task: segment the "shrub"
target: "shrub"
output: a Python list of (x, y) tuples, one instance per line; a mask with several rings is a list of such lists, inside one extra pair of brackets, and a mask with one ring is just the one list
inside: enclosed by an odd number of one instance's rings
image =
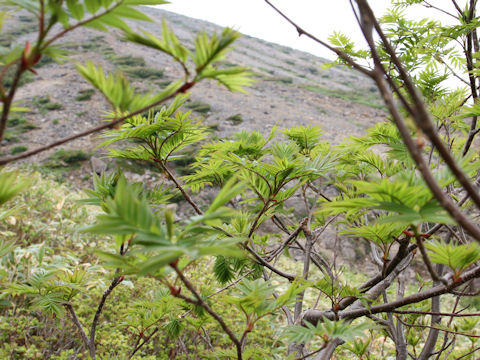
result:
[(121, 66), (136, 67), (140, 67), (145, 66), (145, 62), (144, 58), (130, 55), (125, 55), (127, 56), (123, 56), (115, 57), (112, 62), (116, 65)]
[[(7, 170), (0, 172), (0, 205), (10, 202), (0, 213), (2, 237), (0, 244), (0, 306), (5, 307), (0, 324), (0, 358), (155, 358), (292, 359), (317, 358), (358, 359), (465, 358), (477, 355), (476, 330), (480, 317), (477, 310), (462, 308), (467, 295), (477, 295), (480, 276), (480, 245), (478, 176), (480, 167), (477, 145), (479, 106), (468, 100), (477, 98), (478, 67), (475, 51), (480, 45), (476, 30), (476, 1), (468, 2), (454, 26), (441, 25), (436, 21), (409, 21), (401, 10), (419, 1), (395, 1), (399, 7), (374, 24), (368, 1), (357, 1), (359, 25), (368, 42), (369, 50), (360, 50), (339, 31), (328, 39), (339, 58), (330, 65), (350, 66), (375, 82), (391, 115), (360, 136), (352, 136), (338, 145), (326, 141), (319, 126), (300, 125), (287, 129), (246, 129), (228, 137), (208, 139), (209, 129), (183, 109), (209, 112), (209, 104), (188, 101), (188, 91), (201, 80), (215, 80), (233, 92), (253, 83), (244, 69), (223, 69), (218, 65), (239, 34), (229, 28), (214, 36), (201, 33), (187, 46), (182, 44), (165, 23), (160, 36), (135, 31), (116, 19), (145, 18), (131, 9), (126, 1), (105, 2), (75, 2), (35, 8), (21, 0), (15, 4), (40, 13), (39, 19), (48, 19), (48, 26), (39, 26), (38, 46), (19, 46), (6, 55), (13, 60), (4, 64), (20, 74), (32, 69), (42, 52), (58, 57), (53, 42), (84, 24), (105, 30), (113, 25), (123, 29), (124, 39), (170, 56), (185, 72), (175, 85), (156, 94), (140, 94), (122, 74), (108, 74), (96, 64), (76, 65), (80, 74), (109, 100), (111, 121), (36, 149), (32, 155), (101, 130), (105, 155), (132, 164), (147, 164), (156, 171), (129, 181), (121, 170), (93, 177), (93, 188), (87, 189), (81, 207), (72, 191), (62, 192), (58, 183), (42, 187), (37, 177)], [(374, 95), (366, 88), (352, 94), (305, 83), (306, 90), (365, 104)], [(48, 160), (66, 167), (89, 158), (83, 151), (59, 150)], [(446, 74), (465, 77), (470, 89), (453, 90), (445, 88)], [(14, 99), (2, 90), (2, 138)], [(40, 109), (51, 103), (49, 96), (34, 99)], [(28, 155), (1, 157), (2, 166)], [(163, 1), (139, 0), (135, 5), (156, 5)], [(172, 168), (172, 162), (184, 174), (180, 178)], [(455, 73), (450, 73), (449, 61), (455, 63)], [(456, 43), (463, 51), (451, 51)]]
[(243, 119), (242, 114), (236, 114), (227, 118), (227, 122), (228, 121), (232, 122), (233, 125), (237, 125), (242, 123), (243, 121)]
[(163, 77), (163, 72), (164, 71), (151, 68), (140, 67), (137, 67), (133, 68), (127, 68), (123, 71), (131, 77), (141, 79), (158, 79)]
[(95, 92), (95, 90), (93, 89), (85, 89), (79, 91), (77, 96), (76, 96), (75, 100), (80, 101), (85, 101), (90, 100), (93, 95)]
[(46, 110), (58, 110), (63, 108), (63, 105), (60, 103), (50, 102), (43, 105), (42, 108)]
[(277, 76), (279, 77), (271, 77), (264, 79), (268, 81), (278, 82), (284, 84), (292, 84), (293, 82), (293, 78), (289, 77), (283, 77)]
[(14, 127), (18, 130), (23, 131), (21, 132), (31, 130), (36, 128), (36, 125), (27, 120), (24, 116), (16, 116), (8, 119), (7, 124), (8, 127)]
[(210, 112), (211, 108), (211, 106), (207, 103), (206, 103), (199, 101), (195, 101), (187, 104), (186, 105), (188, 108), (198, 113), (204, 114)]
[(13, 155), (21, 153), (26, 151), (29, 149), (25, 146), (21, 145), (19, 146), (15, 146), (10, 149), (10, 154)]
[(50, 156), (46, 161), (45, 166), (53, 168), (58, 167), (73, 166), (77, 166), (79, 162), (83, 162), (91, 158), (91, 154), (86, 153), (82, 150), (78, 149), (60, 149)]
[(33, 104), (37, 106), (37, 107), (43, 115), (44, 114), (48, 111), (60, 110), (64, 107), (61, 103), (53, 102), (50, 101), (50, 96), (48, 95), (43, 95), (41, 96), (37, 96), (32, 100)]

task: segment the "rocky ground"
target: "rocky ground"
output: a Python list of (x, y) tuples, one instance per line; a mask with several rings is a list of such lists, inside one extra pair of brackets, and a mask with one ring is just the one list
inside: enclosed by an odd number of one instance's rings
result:
[[(251, 67), (257, 81), (247, 94), (231, 93), (212, 82), (203, 82), (193, 88), (190, 102), (195, 114), (213, 129), (217, 138), (224, 138), (241, 129), (268, 132), (276, 124), (280, 129), (299, 125), (318, 125), (324, 128), (324, 138), (338, 144), (347, 135), (360, 135), (367, 128), (384, 119), (385, 115), (378, 92), (370, 80), (355, 72), (339, 67), (323, 70), (322, 66), (328, 61), (306, 53), (244, 35), (237, 43), (235, 48), (228, 56), (225, 66), (238, 65)], [(109, 110), (107, 102), (76, 72), (74, 63), (89, 60), (102, 64), (106, 70), (114, 70), (115, 64), (127, 71), (142, 68), (149, 69), (151, 76), (142, 80), (133, 72), (130, 78), (141, 91), (157, 91), (182, 74), (181, 70), (165, 55), (121, 40), (116, 31), (106, 33), (82, 28), (68, 34), (62, 41), (61, 46), (70, 52), (68, 60), (61, 64), (45, 59), (38, 69), (38, 76), (29, 76), (15, 98), (18, 103), (32, 110), (10, 123), (8, 135), (1, 145), (0, 152), (6, 155), (33, 149), (59, 138), (87, 129), (103, 122), (102, 113)], [(95, 148), (100, 142), (96, 134), (65, 144), (62, 149), (80, 151), (61, 155), (56, 149), (39, 154), (25, 161), (43, 164), (53, 171), (58, 171), (79, 188), (87, 186), (91, 183), (91, 166), (89, 161), (81, 161), (93, 156), (100, 159), (103, 150)], [(222, 30), (213, 24), (153, 8), (145, 8), (148, 15), (155, 19), (155, 23), (142, 23), (140, 27), (154, 34), (161, 34), (161, 20), (165, 19), (180, 39), (192, 47), (194, 37), (199, 31), (216, 32)], [(0, 46), (5, 46), (14, 43), (22, 45), (35, 37), (35, 22), (27, 13), (12, 14), (5, 24)], [(143, 181), (155, 181), (153, 174), (143, 169), (138, 170), (131, 164), (125, 163), (121, 165), (136, 178)], [(343, 251), (346, 257), (356, 258), (358, 250), (353, 244), (345, 244)]]

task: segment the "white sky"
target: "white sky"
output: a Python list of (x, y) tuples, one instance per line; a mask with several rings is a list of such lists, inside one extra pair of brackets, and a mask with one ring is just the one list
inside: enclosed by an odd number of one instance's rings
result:
[[(269, 41), (305, 51), (329, 59), (336, 58), (331, 53), (303, 36), (299, 38), (294, 28), (290, 25), (262, 0), (170, 0), (171, 4), (161, 6), (161, 8), (195, 18), (206, 20), (220, 25), (233, 27), (243, 33)], [(360, 44), (363, 39), (355, 20), (348, 0), (273, 0), (271, 1), (293, 20), (305, 29), (322, 40), (326, 40), (336, 30), (340, 30), (356, 42)], [(408, 13), (417, 18), (422, 17), (436, 18), (444, 22), (448, 21), (449, 17), (433, 9), (427, 9), (422, 6), (416, 5), (414, 11)], [(370, 0), (369, 2), (377, 16), (382, 15), (390, 5), (390, 0)], [(429, 0), (430, 3), (455, 13), (451, 0)], [(458, 0), (459, 5), (463, 6), (466, 0)]]

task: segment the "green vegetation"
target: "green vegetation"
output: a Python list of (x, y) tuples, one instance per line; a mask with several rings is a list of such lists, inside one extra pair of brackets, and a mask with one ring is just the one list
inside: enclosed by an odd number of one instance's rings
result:
[(85, 89), (79, 91), (77, 96), (76, 96), (75, 100), (80, 101), (85, 101), (90, 100), (94, 93), (95, 93), (95, 89)]
[(22, 133), (36, 128), (36, 125), (35, 125), (28, 120), (23, 116), (13, 116), (7, 120), (7, 126), (10, 128), (14, 128), (19, 131), (18, 132)]
[(354, 91), (348, 91), (340, 90), (314, 85), (299, 84), (298, 86), (307, 90), (317, 93), (334, 97), (339, 98), (348, 102), (352, 102), (365, 105), (371, 107), (379, 109), (385, 109), (385, 105), (381, 103), (381, 99), (377, 96), (371, 94), (371, 91), (366, 92)]
[(278, 82), (280, 83), (290, 85), (288, 84), (293, 84), (293, 78), (289, 77), (277, 76), (275, 77), (266, 77), (265, 80), (268, 81)]
[(236, 115), (229, 116), (226, 120), (231, 122), (234, 125), (238, 125), (242, 123), (243, 121), (243, 119), (242, 114), (234, 114)]
[[(56, 41), (84, 25), (103, 31), (121, 30), (122, 41), (144, 46), (178, 64), (183, 73), (166, 88), (145, 93), (120, 72), (107, 72), (93, 61), (75, 65), (78, 72), (110, 105), (107, 122), (25, 153), (26, 146), (10, 147), (10, 154), (3, 153), (0, 164), (12, 166), (0, 172), (0, 359), (148, 359), (296, 360), (312, 358), (327, 359), (474, 359), (480, 350), (477, 331), (480, 320), (477, 297), (480, 277), (480, 197), (478, 190), (480, 163), (477, 140), (480, 107), (476, 102), (480, 75), (477, 1), (456, 7), (456, 25), (442, 25), (436, 21), (408, 19), (402, 10), (420, 1), (396, 0), (393, 9), (374, 26), (368, 1), (356, 1), (358, 26), (368, 40), (368, 49), (360, 49), (339, 31), (327, 39), (340, 57), (323, 68), (339, 65), (352, 67), (377, 84), (390, 115), (360, 136), (349, 136), (340, 144), (328, 142), (320, 127), (312, 125), (248, 129), (220, 138), (193, 115), (210, 112), (210, 104), (189, 100), (190, 90), (202, 81), (213, 81), (231, 91), (242, 91), (253, 83), (252, 74), (243, 67), (225, 66), (226, 55), (240, 34), (228, 27), (219, 33), (200, 32), (185, 46), (164, 21), (158, 36), (130, 28), (126, 19), (151, 20), (137, 8), (165, 3), (161, 0), (82, 0), (43, 4), (21, 0), (0, 0), (1, 6), (14, 5), (33, 14), (39, 21), (35, 46), (27, 42), (0, 52), (0, 84), (4, 84), (8, 71), (15, 71), (9, 87), (1, 89), (0, 139), (6, 139), (8, 131), (29, 131), (28, 112), (14, 104), (20, 76), (33, 70), (44, 54), (58, 60), (63, 54)], [(105, 167), (110, 172), (91, 175), (79, 166), (91, 157), (83, 150), (58, 150), (42, 165), (18, 165), (18, 171), (10, 164), (96, 132), (105, 156), (114, 159)], [(351, 94), (312, 84), (306, 90), (366, 104), (379, 95), (367, 87)], [(110, 56), (121, 70), (145, 66), (142, 58)], [(34, 97), (33, 105), (42, 111), (59, 107), (46, 95)], [(450, 90), (446, 80), (460, 76), (469, 88)], [(65, 180), (88, 181), (91, 185), (80, 194)], [(90, 162), (96, 169), (105, 163), (94, 157)], [(300, 106), (285, 95), (286, 106)], [(96, 48), (90, 44), (78, 47), (83, 51)], [(7, 14), (0, 10), (0, 26)], [(229, 121), (242, 119), (237, 113)]]
[(0, 37), (0, 47), (9, 47), (14, 44), (17, 38), (23, 35), (31, 33), (37, 31), (37, 23), (32, 22), (23, 20), (20, 20), (24, 23), (21, 26), (13, 28), (8, 31), (3, 31)]
[(186, 107), (198, 113), (203, 114), (210, 112), (211, 108), (211, 106), (207, 103), (206, 103), (199, 101), (194, 101), (186, 104)]
[(8, 119), (7, 124), (7, 129), (4, 138), (8, 143), (12, 143), (19, 142), (22, 135), (29, 131), (37, 128), (37, 126), (28, 120), (25, 116), (21, 115), (15, 115)]
[(58, 110), (63, 109), (63, 105), (60, 103), (55, 102), (51, 102), (50, 95), (46, 94), (48, 95), (36, 96), (32, 101), (33, 105), (34, 105), (39, 109), (42, 114), (43, 115), (50, 111)]
[(21, 145), (22, 146), (15, 146), (10, 149), (10, 154), (13, 155), (21, 153), (26, 151), (29, 149), (25, 146)]
[(145, 66), (145, 62), (144, 58), (130, 55), (125, 55), (127, 56), (119, 56), (115, 57), (112, 61), (114, 65), (120, 66), (137, 67), (141, 67)]
[(170, 85), (173, 82), (170, 80), (161, 80), (163, 81), (158, 81), (154, 83), (160, 87), (160, 88), (164, 88)]
[(49, 102), (45, 104), (43, 104), (42, 108), (46, 110), (58, 110), (63, 108), (63, 105), (61, 103)]
[(164, 73), (162, 70), (152, 69), (154, 68), (138, 67), (134, 67), (132, 68), (126, 68), (125, 67), (124, 72), (131, 77), (134, 78), (142, 80), (147, 79), (158, 79), (163, 77)]
[(30, 16), (20, 15), (19, 18), (20, 21), (29, 23), (34, 22), (36, 21), (35, 17)]
[(51, 168), (66, 167), (78, 167), (81, 162), (88, 160), (91, 156), (91, 154), (86, 153), (82, 150), (76, 149), (60, 149), (50, 156), (47, 160), (44, 165)]
[[(12, 83), (13, 83), (14, 73), (13, 69), (8, 69), (5, 74), (4, 78), (2, 80), (3, 85), (6, 89), (7, 88), (11, 87)], [(26, 73), (22, 74), (21, 78), (20, 78), (18, 86), (20, 87), (31, 82), (34, 78), (33, 74), (29, 72), (30, 73)]]
[(219, 124), (217, 123), (213, 123), (215, 124), (209, 124), (208, 126), (208, 130), (213, 133), (219, 130)]
[(263, 68), (265, 67), (259, 67), (259, 71), (260, 70), (267, 73), (271, 75), (272, 75), (276, 72), (274, 70)]
[(7, 130), (4, 135), (4, 139), (7, 143), (12, 144), (10, 143), (15, 143), (20, 142), (20, 138), (13, 132), (9, 130)]

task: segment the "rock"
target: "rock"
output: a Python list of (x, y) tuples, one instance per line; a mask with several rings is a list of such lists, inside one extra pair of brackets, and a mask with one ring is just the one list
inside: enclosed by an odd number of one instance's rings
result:
[(93, 172), (100, 176), (102, 173), (103, 172), (107, 170), (108, 164), (104, 161), (96, 157), (91, 157), (90, 161), (92, 169)]

